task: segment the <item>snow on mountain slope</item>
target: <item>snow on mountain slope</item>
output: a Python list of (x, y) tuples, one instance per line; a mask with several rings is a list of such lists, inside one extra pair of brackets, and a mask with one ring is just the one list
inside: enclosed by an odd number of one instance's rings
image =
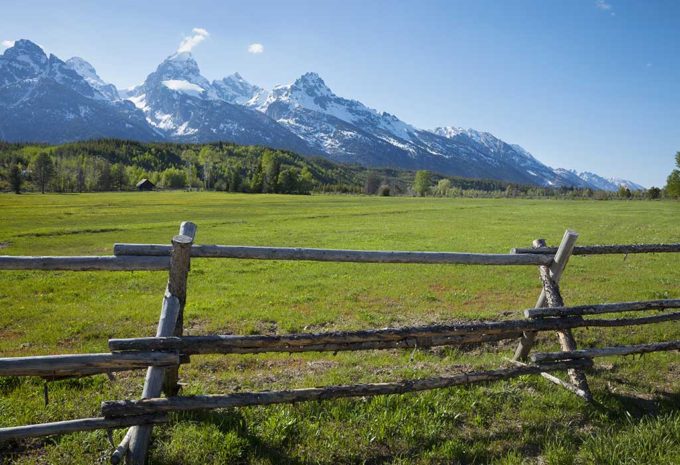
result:
[(640, 190), (645, 190), (645, 187), (632, 181), (620, 178), (615, 177), (611, 177), (606, 179), (618, 187), (624, 187), (630, 189), (631, 191)]
[(295, 108), (303, 108), (327, 115), (338, 119), (356, 126), (360, 126), (379, 137), (385, 139), (393, 136), (406, 141), (410, 141), (412, 136), (417, 130), (412, 126), (387, 113), (380, 113), (355, 100), (345, 99), (334, 94), (317, 73), (310, 72), (303, 75), (290, 85), (284, 85), (275, 87), (264, 101), (256, 103), (259, 110), (265, 112), (269, 106), (275, 103), (279, 105), (285, 104)]
[(367, 166), (433, 170), (443, 174), (480, 178), (488, 178), (542, 186), (570, 186), (614, 190), (620, 185), (639, 190), (642, 186), (625, 180), (603, 177), (587, 172), (551, 168), (542, 163), (519, 145), (509, 144), (487, 132), (453, 127), (440, 127), (431, 131), (419, 129), (389, 113), (375, 110), (358, 101), (337, 96), (317, 73), (306, 73), (292, 83), (267, 91), (246, 81), (237, 73), (211, 83), (204, 77), (190, 52), (178, 52), (168, 57), (137, 87), (120, 91), (100, 78), (92, 65), (76, 56), (64, 62), (28, 40), (19, 40), (0, 56), (0, 139), (57, 142), (100, 137), (197, 142), (227, 141), (244, 144), (256, 144), (291, 150), (307, 155), (321, 155), (337, 161), (357, 163)]
[[(306, 73), (290, 85), (276, 86), (264, 101), (252, 106), (265, 113), (337, 161), (358, 163), (369, 166), (383, 166), (414, 169), (430, 169), (452, 175), (501, 179), (525, 183), (548, 183), (539, 175), (530, 174), (524, 169), (515, 165), (512, 157), (507, 156), (506, 151), (512, 151), (510, 147), (489, 135), (472, 131), (462, 134), (450, 128), (448, 132), (433, 132), (420, 130), (388, 113), (374, 110), (357, 101), (337, 96), (316, 73)], [(503, 147), (505, 151), (492, 149), (494, 143)], [(550, 178), (554, 178), (554, 173), (550, 172)], [(541, 165), (532, 159), (534, 165)]]
[(300, 138), (262, 113), (242, 106), (230, 103), (221, 97), (223, 89), (213, 86), (201, 73), (197, 64), (190, 52), (182, 52), (171, 55), (158, 66), (155, 71), (148, 75), (144, 83), (125, 93), (127, 99), (145, 114), (148, 123), (162, 132), (165, 138), (176, 141), (209, 142), (221, 140), (250, 145), (256, 144), (291, 150), (304, 154), (323, 154), (314, 150)]
[(597, 189), (609, 191), (616, 191), (621, 186), (628, 188), (631, 190), (644, 190), (644, 187), (631, 181), (619, 178), (605, 178), (591, 172), (582, 172), (577, 175), (590, 185)]
[(92, 87), (100, 92), (103, 96), (112, 101), (120, 100), (117, 89), (111, 84), (107, 83), (100, 78), (92, 65), (83, 59), (78, 57), (73, 57), (65, 62), (68, 67), (80, 75)]
[(54, 55), (47, 56), (41, 47), (27, 40), (18, 40), (0, 56), (0, 139), (11, 141), (30, 141), (55, 143), (86, 139), (106, 137), (133, 138), (141, 140), (152, 140), (158, 136), (132, 104), (125, 102), (108, 100), (99, 90), (91, 86), (80, 74)]
[(163, 80), (162, 83), (164, 86), (174, 91), (182, 92), (197, 97), (201, 95), (206, 90), (201, 87), (188, 81), (182, 80), (178, 80), (174, 79), (172, 80)]
[(241, 77), (237, 72), (220, 80), (213, 81), (212, 85), (218, 97), (228, 102), (252, 107), (257, 106), (259, 102), (267, 97), (268, 93), (263, 89), (258, 86), (249, 83)]

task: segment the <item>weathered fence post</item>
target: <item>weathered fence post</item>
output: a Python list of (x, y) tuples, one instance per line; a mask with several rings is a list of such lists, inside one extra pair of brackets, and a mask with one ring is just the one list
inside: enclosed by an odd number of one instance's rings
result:
[[(563, 307), (564, 303), (558, 285), (550, 275), (550, 272), (547, 267), (540, 267), (540, 273), (547, 302), (547, 307)], [(583, 370), (577, 369), (569, 369), (568, 373), (573, 385), (578, 389), (574, 391), (587, 400), (591, 402), (592, 396)], [(562, 351), (568, 352), (576, 350), (576, 343), (570, 328), (566, 328), (558, 331), (558, 335)], [(582, 319), (580, 316), (572, 318)]]
[[(183, 313), (186, 302), (187, 286), (187, 279), (190, 268), (191, 247), (195, 238), (197, 227), (194, 223), (188, 222), (182, 222), (179, 231), (179, 235), (174, 237), (172, 241), (172, 248), (168, 283), (167, 289), (170, 294), (178, 298), (180, 306), (176, 324), (173, 335), (178, 337), (183, 335)], [(163, 391), (167, 397), (177, 395), (179, 389), (178, 382), (178, 366), (166, 368)]]
[[(156, 337), (181, 336), (183, 332), (183, 311), (186, 301), (187, 278), (190, 266), (191, 247), (196, 233), (197, 226), (190, 222), (183, 222), (180, 227), (180, 234), (172, 238), (172, 249), (168, 282), (163, 302), (163, 306)], [(149, 398), (158, 397), (163, 389), (167, 396), (177, 394), (178, 366), (167, 369), (150, 367), (147, 372), (142, 398)], [(134, 465), (144, 465), (148, 449), (152, 429), (150, 425), (132, 427), (130, 431), (114, 454), (113, 458), (120, 454), (119, 448), (125, 449), (125, 441), (129, 440), (128, 462)]]
[[(550, 265), (549, 272), (550, 276), (555, 283), (558, 283), (572, 253), (578, 236), (575, 231), (567, 230), (554, 257), (553, 263)], [(536, 332), (527, 332), (523, 334), (513, 359), (517, 361), (526, 359), (535, 341)], [(543, 288), (535, 306), (536, 308), (545, 307), (547, 304), (546, 293)], [(533, 248), (545, 247), (545, 241), (542, 239), (538, 239), (533, 242)], [(541, 266), (540, 268), (548, 268)]]
[[(135, 426), (131, 428), (130, 434), (125, 436), (129, 441), (128, 462), (134, 465), (144, 465), (147, 451), (152, 429), (151, 425), (144, 425), (142, 426)], [(166, 292), (164, 297), (162, 310), (156, 335), (158, 337), (165, 337), (173, 335), (174, 330), (179, 312), (180, 306), (179, 300), (175, 297)], [(149, 367), (146, 375), (142, 398), (154, 398), (159, 396), (162, 388), (165, 368), (156, 367)], [(120, 445), (124, 447), (125, 443)]]

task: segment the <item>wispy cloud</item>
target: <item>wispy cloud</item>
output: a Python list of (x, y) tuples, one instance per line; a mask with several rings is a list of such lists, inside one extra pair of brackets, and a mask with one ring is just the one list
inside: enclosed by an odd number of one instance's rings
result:
[(595, 3), (596, 8), (603, 11), (608, 12), (609, 12), (611, 16), (615, 16), (615, 12), (613, 10), (613, 6), (605, 0), (596, 0)]
[(194, 28), (192, 31), (192, 35), (184, 38), (180, 44), (177, 50), (178, 53), (189, 52), (200, 43), (206, 39), (209, 35), (208, 31), (202, 28)]
[(260, 43), (253, 43), (248, 46), (247, 51), (252, 54), (260, 54), (264, 52), (264, 46)]
[(0, 51), (3, 51), (14, 46), (15, 42), (14, 40), (3, 40), (1, 41), (0, 42)]

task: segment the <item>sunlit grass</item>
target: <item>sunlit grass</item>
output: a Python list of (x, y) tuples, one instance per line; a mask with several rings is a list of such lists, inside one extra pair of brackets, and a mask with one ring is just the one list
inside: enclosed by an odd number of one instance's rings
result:
[[(176, 415), (170, 425), (156, 428), (151, 458), (156, 464), (229, 463), (599, 463), (606, 454), (625, 463), (674, 463), (678, 450), (664, 445), (675, 438), (680, 404), (680, 362), (676, 353), (599, 360), (589, 382), (601, 406), (594, 408), (539, 378), (533, 376), (496, 384), (405, 395)], [(567, 227), (580, 232), (580, 244), (663, 242), (680, 242), (680, 205), (676, 202), (625, 202), (386, 198), (345, 196), (287, 196), (176, 192), (67, 195), (0, 195), (0, 253), (18, 255), (110, 254), (113, 242), (168, 243), (183, 219), (199, 224), (197, 243), (439, 251), (504, 252), (540, 237), (556, 245)], [(249, 261), (195, 259), (192, 264), (185, 327), (189, 334), (258, 334), (366, 328), (461, 320), (522, 317), (520, 310), (534, 305), (539, 289), (536, 267), (497, 267)], [(3, 356), (104, 351), (110, 338), (153, 335), (167, 276), (161, 272), (39, 272), (5, 271), (0, 289), (0, 352)], [(180, 373), (187, 393), (221, 393), (241, 389), (269, 389), (390, 380), (497, 366), (513, 353), (514, 342), (478, 348), (239, 356), (196, 356)], [(680, 261), (676, 253), (642, 255), (573, 257), (563, 279), (562, 292), (568, 305), (680, 297)], [(0, 425), (14, 425), (97, 415), (101, 400), (139, 397), (143, 373), (121, 373), (113, 383), (103, 376), (50, 383), (50, 405), (44, 406), (41, 380), (0, 378)], [(8, 463), (95, 463), (111, 450), (104, 431), (10, 444), (0, 450)], [(631, 329), (576, 330), (576, 338), (581, 347), (679, 339), (677, 322)], [(557, 349), (556, 337), (543, 334), (540, 349)], [(669, 431), (657, 448), (648, 437), (661, 430)]]

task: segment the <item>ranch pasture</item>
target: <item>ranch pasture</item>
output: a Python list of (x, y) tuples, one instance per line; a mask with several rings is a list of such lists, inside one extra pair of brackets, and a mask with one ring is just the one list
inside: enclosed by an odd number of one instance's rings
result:
[[(589, 380), (597, 404), (591, 405), (535, 375), (499, 383), (410, 394), (193, 413), (173, 414), (171, 424), (155, 427), (149, 463), (163, 464), (220, 463), (551, 463), (678, 463), (680, 459), (680, 356), (675, 352), (598, 359)], [(109, 255), (115, 242), (167, 243), (183, 219), (199, 225), (196, 243), (312, 247), (376, 250), (455, 251), (505, 253), (512, 247), (527, 247), (538, 237), (556, 246), (567, 227), (580, 233), (578, 245), (593, 244), (678, 242), (680, 238), (680, 205), (676, 202), (402, 198), (347, 196), (292, 196), (185, 192), (0, 196), (0, 241), (3, 255)], [(536, 267), (502, 267), (254, 261), (193, 259), (184, 321), (186, 334), (265, 334), (374, 328), (487, 319), (522, 318), (522, 310), (533, 306), (540, 290)], [(154, 334), (167, 272), (47, 272), (1, 271), (0, 354), (7, 356), (107, 351), (106, 339)], [(196, 356), (179, 372), (185, 394), (212, 393), (384, 381), (494, 367), (513, 355), (516, 341), (477, 347), (330, 353)], [(680, 297), (680, 259), (676, 253), (572, 257), (562, 280), (562, 294), (567, 305)], [(0, 425), (7, 426), (98, 415), (100, 401), (139, 397), (143, 373), (123, 372), (112, 382), (105, 376), (49, 382), (49, 403), (45, 405), (43, 382), (37, 379), (0, 378)], [(94, 463), (107, 460), (111, 447), (104, 431), (28, 441), (0, 446), (0, 463)], [(680, 339), (680, 325), (672, 322), (626, 329), (591, 328), (574, 330), (579, 348)], [(546, 333), (539, 337), (540, 350), (558, 350), (557, 338)], [(114, 440), (117, 444), (125, 430), (116, 430)]]

